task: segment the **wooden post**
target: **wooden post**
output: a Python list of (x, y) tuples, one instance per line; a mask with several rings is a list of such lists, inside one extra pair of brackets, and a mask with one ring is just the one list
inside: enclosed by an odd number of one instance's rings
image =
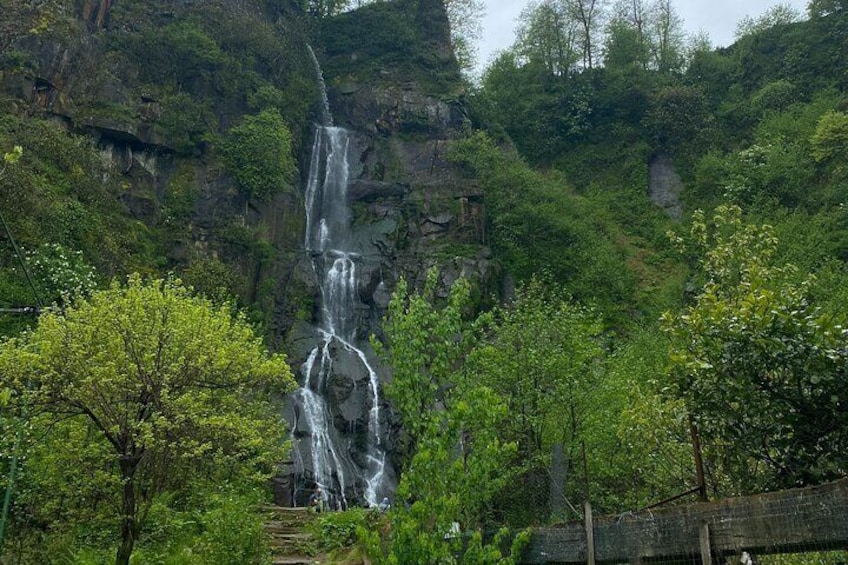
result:
[(585, 499), (587, 503), (590, 499), (589, 482), (588, 467), (585, 446), (585, 442), (581, 440), (581, 448), (582, 458), (584, 486), (585, 495)]
[(594, 531), (594, 524), (591, 503), (587, 500), (584, 504), (584, 514), (586, 538), (586, 552), (587, 565), (595, 565), (595, 554)]
[(712, 559), (710, 543), (709, 523), (703, 523), (700, 528), (700, 543), (701, 565), (712, 565)]
[(690, 433), (692, 441), (696, 471), (696, 477), (698, 488), (700, 502), (708, 502), (703, 460), (697, 427), (691, 414), (689, 418)]

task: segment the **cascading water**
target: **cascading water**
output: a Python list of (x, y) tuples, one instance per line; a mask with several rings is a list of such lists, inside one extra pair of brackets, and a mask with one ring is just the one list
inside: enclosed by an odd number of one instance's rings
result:
[[(350, 171), (348, 157), (351, 136), (349, 131), (333, 126), (318, 60), (309, 48), (320, 79), (323, 105), (322, 125), (316, 127), (305, 197), (306, 215), (305, 249), (311, 254), (314, 270), (320, 282), (321, 296), (321, 315), (317, 331), (319, 338), (302, 367), (303, 385), (294, 395), (294, 430), (302, 430), (296, 450), (297, 473), (305, 475), (310, 466), (313, 481), (325, 491), (334, 494), (346, 505), (352, 495), (374, 505), (392, 489), (386, 458), (379, 392), (378, 374), (363, 348), (357, 345), (358, 316), (357, 277), (357, 254), (350, 249), (351, 215), (347, 192)], [(359, 365), (367, 376), (367, 396), (369, 404), (366, 429), (357, 434), (343, 434), (336, 429), (328, 400), (328, 385), (335, 372), (334, 361), (340, 353)], [(364, 453), (354, 457), (351, 437), (365, 437)], [(363, 445), (356, 445), (357, 450), (362, 451)]]

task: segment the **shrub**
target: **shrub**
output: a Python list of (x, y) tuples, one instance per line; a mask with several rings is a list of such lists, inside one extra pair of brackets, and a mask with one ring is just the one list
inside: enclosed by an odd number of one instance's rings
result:
[(264, 110), (258, 114), (246, 117), (242, 123), (232, 128), (228, 133), (222, 144), (222, 154), (226, 166), (238, 185), (248, 196), (261, 200), (266, 200), (283, 190), (295, 174), (295, 163), (292, 151), (292, 138), (291, 133), (281, 115), (275, 110)]

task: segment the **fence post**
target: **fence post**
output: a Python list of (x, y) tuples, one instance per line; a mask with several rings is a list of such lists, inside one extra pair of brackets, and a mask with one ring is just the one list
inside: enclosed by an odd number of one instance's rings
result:
[(586, 556), (587, 560), (587, 565), (595, 565), (595, 554), (594, 531), (594, 527), (592, 509), (590, 502), (586, 501), (584, 505), (584, 510), (585, 526), (587, 545), (586, 543), (587, 552)]
[(712, 559), (710, 541), (709, 523), (704, 522), (700, 528), (700, 543), (701, 565), (712, 565)]

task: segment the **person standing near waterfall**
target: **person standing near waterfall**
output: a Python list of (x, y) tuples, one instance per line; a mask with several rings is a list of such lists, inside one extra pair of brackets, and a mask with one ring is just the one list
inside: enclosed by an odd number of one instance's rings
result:
[(319, 513), (323, 511), (323, 507), (324, 503), (323, 494), (320, 487), (316, 487), (315, 492), (310, 496), (309, 501), (309, 507), (315, 512)]

